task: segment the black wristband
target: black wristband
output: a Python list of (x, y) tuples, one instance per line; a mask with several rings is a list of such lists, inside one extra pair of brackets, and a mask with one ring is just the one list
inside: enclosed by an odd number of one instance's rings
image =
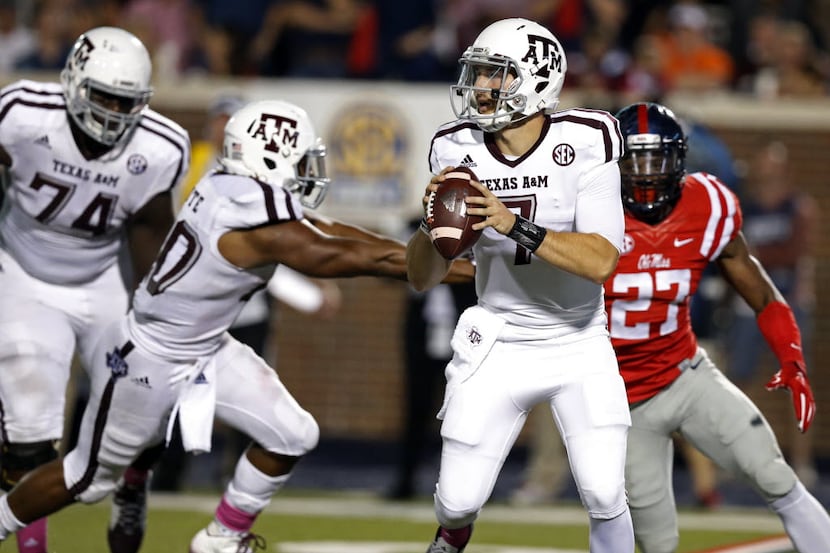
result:
[(541, 245), (547, 233), (546, 229), (516, 214), (515, 223), (507, 236), (515, 241), (520, 245), (533, 252)]
[(430, 236), (430, 229), (426, 219), (425, 215), (421, 220), (419, 224), (419, 230), (428, 236)]

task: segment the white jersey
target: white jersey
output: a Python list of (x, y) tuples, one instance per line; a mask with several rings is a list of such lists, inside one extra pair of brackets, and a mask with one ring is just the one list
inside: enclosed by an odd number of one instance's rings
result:
[(299, 201), (281, 186), (266, 184), (250, 178), (214, 171), (201, 179), (185, 203), (152, 268), (137, 290), (129, 318), (130, 335), (145, 350), (164, 358), (195, 358), (213, 353), (220, 345), (223, 333), (229, 328), (251, 295), (265, 287), (277, 265), (268, 265), (252, 270), (244, 270), (229, 263), (218, 250), (218, 241), (227, 231), (303, 219), (303, 211)]
[(0, 144), (12, 158), (5, 209), (0, 224), (0, 242), (27, 273), (48, 283), (70, 285), (90, 282), (116, 262), (123, 240), (123, 227), (126, 221), (153, 197), (172, 188), (185, 174), (189, 165), (190, 142), (185, 130), (169, 119), (151, 110), (146, 111), (131, 140), (116, 159), (86, 159), (80, 152), (72, 135), (62, 87), (57, 83), (41, 83), (23, 80), (12, 84), (0, 90)]
[[(515, 159), (506, 158), (494, 145), (492, 134), (482, 132), (473, 122), (457, 121), (441, 126), (434, 135), (429, 158), (432, 172), (437, 173), (446, 166), (466, 166), (510, 209), (541, 226), (552, 230), (601, 234), (620, 250), (624, 232), (624, 221), (617, 162), (622, 150), (622, 140), (617, 121), (608, 112), (580, 109), (573, 109), (549, 114), (539, 142), (524, 155)], [(603, 328), (605, 323), (602, 286), (562, 270), (537, 258), (514, 241), (487, 227), (473, 249), (476, 262), (476, 287), (480, 305), (516, 326), (550, 330), (550, 337), (571, 334), (588, 327)]]

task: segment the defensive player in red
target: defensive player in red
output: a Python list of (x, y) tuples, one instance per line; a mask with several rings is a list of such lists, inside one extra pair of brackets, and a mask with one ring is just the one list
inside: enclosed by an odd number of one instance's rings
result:
[(715, 261), (727, 281), (757, 313), (758, 326), (780, 362), (780, 369), (766, 385), (769, 390), (784, 388), (792, 394), (798, 428), (805, 433), (814, 419), (815, 405), (801, 349), (801, 337), (791, 310), (758, 261), (749, 254), (741, 229), (742, 217), (738, 199), (717, 177), (706, 173), (685, 174), (686, 137), (671, 110), (655, 103), (637, 103), (617, 112), (626, 147), (620, 163), (626, 229), (622, 253), (614, 274), (604, 283), (611, 338), (627, 388), (633, 422), (629, 432), (625, 476), (637, 543), (642, 553), (673, 553), (678, 546), (678, 526), (672, 484), (672, 432), (678, 432), (721, 467), (747, 480), (781, 519), (783, 526), (799, 553), (825, 553), (830, 542), (830, 516), (802, 484), (784, 458), (770, 426), (750, 399), (721, 373), (698, 344), (689, 321), (689, 301), (708, 262)]

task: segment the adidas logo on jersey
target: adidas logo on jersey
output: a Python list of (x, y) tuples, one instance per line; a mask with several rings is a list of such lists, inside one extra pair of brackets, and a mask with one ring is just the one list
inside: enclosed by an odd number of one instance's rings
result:
[(477, 165), (474, 160), (473, 160), (469, 154), (467, 154), (462, 160), (459, 164), (459, 166), (466, 167), (476, 167)]
[(208, 381), (203, 372), (200, 372), (199, 374), (194, 381), (194, 384), (206, 384), (209, 382)]
[(152, 389), (152, 386), (150, 385), (148, 376), (141, 376), (139, 377), (135, 377), (131, 379), (131, 383), (132, 382), (137, 385), (148, 389)]
[(48, 135), (44, 135), (34, 141), (34, 145), (35, 144), (47, 147), (48, 149), (52, 149), (51, 148), (49, 141)]

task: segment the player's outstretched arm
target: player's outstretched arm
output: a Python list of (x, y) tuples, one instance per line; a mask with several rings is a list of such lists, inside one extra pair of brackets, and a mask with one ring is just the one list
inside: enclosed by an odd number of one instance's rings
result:
[(409, 282), (415, 290), (420, 291), (430, 289), (448, 278), (447, 282), (453, 282), (455, 279), (448, 279), (451, 266), (462, 267), (463, 261), (450, 261), (441, 256), (435, 248), (426, 233), (419, 229), (414, 232), (407, 244), (406, 249), (407, 275)]
[(273, 263), (283, 264), (308, 276), (322, 278), (331, 278), (361, 276), (377, 276), (394, 278), (402, 280), (406, 278), (405, 246), (401, 242), (389, 239), (371, 241), (327, 235), (309, 224), (296, 220), (250, 229), (229, 231), (219, 239), (219, 251), (230, 263), (243, 268), (251, 268)]
[(780, 369), (767, 383), (766, 388), (772, 390), (784, 388), (791, 392), (798, 427), (801, 432), (807, 431), (815, 415), (815, 402), (808, 378), (802, 348), (801, 335), (792, 311), (760, 263), (750, 254), (743, 234), (739, 233), (724, 249), (717, 261), (724, 277), (743, 298), (756, 313), (758, 326), (762, 334), (779, 361)]
[(359, 226), (343, 222), (318, 214), (312, 214), (305, 211), (305, 220), (312, 225), (324, 233), (333, 236), (359, 239), (367, 241), (385, 241), (390, 239), (386, 237)]
[[(306, 219), (319, 230), (329, 235), (346, 238), (354, 238), (370, 242), (397, 243), (396, 241), (358, 226), (342, 222), (315, 214), (311, 216), (306, 212)], [(449, 269), (441, 282), (452, 284), (470, 282), (475, 278), (475, 267), (469, 259), (457, 259), (450, 264)]]

